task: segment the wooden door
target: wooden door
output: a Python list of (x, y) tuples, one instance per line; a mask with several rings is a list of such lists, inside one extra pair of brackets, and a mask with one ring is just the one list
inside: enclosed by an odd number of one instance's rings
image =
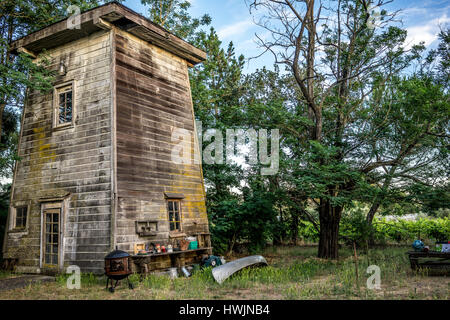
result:
[(43, 263), (44, 267), (59, 267), (60, 238), (60, 234), (61, 208), (53, 208), (51, 209), (45, 209), (43, 213), (44, 219), (43, 257)]

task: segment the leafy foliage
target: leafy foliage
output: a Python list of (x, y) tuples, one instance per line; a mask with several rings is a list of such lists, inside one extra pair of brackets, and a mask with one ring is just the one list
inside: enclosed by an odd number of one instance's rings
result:
[[(18, 130), (19, 124), (11, 126), (11, 119), (18, 121), (27, 93), (27, 89), (31, 91), (36, 90), (45, 92), (52, 88), (53, 75), (47, 68), (50, 63), (50, 58), (45, 51), (39, 53), (36, 60), (25, 53), (14, 54), (9, 47), (11, 42), (41, 28), (64, 18), (68, 15), (67, 8), (71, 5), (75, 5), (84, 10), (97, 6), (101, 1), (89, 1), (77, 0), (73, 1), (59, 0), (23, 0), (19, 1), (3, 0), (0, 5), (0, 126), (0, 133), (1, 141), (0, 150), (2, 157), (0, 170), (3, 177), (11, 177), (11, 165), (16, 160), (15, 151), (18, 139), (14, 135), (14, 131)], [(5, 126), (2, 120), (6, 121)]]
[[(10, 192), (11, 186), (9, 185), (5, 185), (1, 187), (0, 194), (0, 248), (2, 248), (3, 240), (4, 242), (4, 237), (6, 230), (7, 219), (9, 207), (10, 196)], [(2, 257), (0, 255), (0, 262)]]
[[(404, 244), (408, 244), (417, 239), (423, 239), (431, 246), (437, 241), (448, 241), (450, 238), (450, 221), (449, 217), (432, 219), (428, 218), (421, 218), (417, 220), (392, 219), (388, 220), (385, 218), (376, 218), (372, 225), (368, 225), (365, 221), (364, 213), (360, 212), (352, 215), (344, 215), (340, 225), (340, 237), (346, 244), (351, 245), (354, 241), (360, 246), (364, 246), (371, 237), (375, 238), (375, 243), (382, 244), (393, 243)], [(317, 242), (319, 235), (309, 222), (302, 222), (299, 229), (299, 235), (305, 240), (309, 242)]]
[(230, 252), (237, 243), (247, 243), (249, 252), (255, 252), (263, 248), (271, 237), (273, 228), (276, 223), (276, 213), (273, 207), (273, 195), (260, 187), (244, 190), (244, 201), (241, 201), (236, 198), (228, 200), (223, 200), (209, 206), (210, 213), (210, 226), (215, 252), (222, 253)]
[(190, 1), (184, 0), (141, 0), (142, 4), (149, 7), (148, 12), (148, 16), (154, 23), (158, 24), (181, 38), (190, 40), (200, 26), (205, 26), (211, 24), (211, 17), (206, 14), (199, 18), (192, 18), (188, 12), (191, 5)]

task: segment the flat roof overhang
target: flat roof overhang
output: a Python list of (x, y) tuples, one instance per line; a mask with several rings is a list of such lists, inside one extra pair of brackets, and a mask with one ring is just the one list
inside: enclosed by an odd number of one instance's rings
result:
[(68, 18), (60, 21), (10, 43), (11, 51), (15, 53), (23, 51), (35, 56), (45, 49), (48, 50), (87, 36), (93, 33), (101, 30), (108, 29), (108, 24), (113, 25), (147, 42), (155, 45), (165, 50), (186, 60), (192, 65), (198, 64), (206, 59), (206, 53), (174, 35), (168, 31), (152, 22), (148, 19), (121, 4), (117, 2), (111, 2), (84, 12), (80, 16), (81, 27), (78, 29), (70, 29), (68, 25)]

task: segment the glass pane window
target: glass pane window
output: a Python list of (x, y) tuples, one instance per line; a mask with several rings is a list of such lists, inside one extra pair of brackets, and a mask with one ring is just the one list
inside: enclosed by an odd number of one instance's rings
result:
[(167, 200), (168, 210), (168, 215), (170, 226), (170, 231), (181, 231), (181, 211), (180, 200)]
[(58, 125), (69, 123), (71, 123), (73, 118), (73, 89), (71, 85), (65, 87), (57, 89), (58, 104), (57, 113), (58, 113), (57, 118)]
[(15, 228), (21, 229), (25, 229), (26, 228), (27, 216), (27, 211), (28, 207), (24, 206), (22, 207), (17, 207), (16, 210)]
[(46, 233), (45, 242), (45, 265), (58, 265), (59, 233), (59, 221), (60, 209), (50, 209), (45, 215), (45, 229)]

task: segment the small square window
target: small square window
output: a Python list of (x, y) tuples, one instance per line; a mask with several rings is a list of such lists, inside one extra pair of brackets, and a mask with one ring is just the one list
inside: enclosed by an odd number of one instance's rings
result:
[(167, 199), (168, 217), (168, 219), (170, 227), (170, 231), (181, 231), (181, 205), (180, 200), (171, 199)]
[(74, 99), (73, 84), (71, 83), (55, 87), (54, 100), (54, 113), (55, 111), (54, 127), (60, 127), (69, 125), (73, 124), (74, 112)]
[(16, 210), (15, 221), (15, 229), (24, 229), (26, 228), (27, 218), (27, 213), (28, 207), (26, 206), (21, 206), (23, 207), (18, 207), (14, 210)]

